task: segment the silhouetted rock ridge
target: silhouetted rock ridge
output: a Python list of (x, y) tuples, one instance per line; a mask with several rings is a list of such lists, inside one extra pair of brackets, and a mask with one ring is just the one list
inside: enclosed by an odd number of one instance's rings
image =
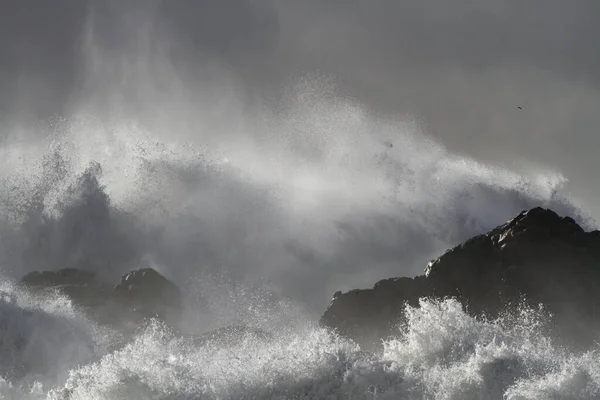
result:
[(499, 313), (516, 309), (516, 304), (543, 305), (554, 315), (553, 324), (559, 337), (580, 344), (595, 340), (593, 324), (600, 324), (600, 290), (600, 231), (586, 232), (571, 217), (561, 217), (551, 210), (539, 208), (523, 212), (513, 219), (489, 232), (472, 238), (450, 250), (426, 266), (424, 275), (413, 278), (393, 278), (378, 282), (372, 289), (354, 290), (335, 296), (321, 319), (321, 324), (370, 347), (393, 333), (398, 322), (402, 320), (405, 302), (417, 307), (420, 298), (458, 298), (469, 313), (475, 316), (496, 317)]
[(102, 324), (111, 326), (125, 333), (131, 333), (148, 319), (156, 318), (176, 328), (182, 313), (182, 296), (178, 287), (170, 281), (151, 268), (138, 269), (123, 275), (120, 282), (116, 286), (112, 286), (98, 279), (93, 272), (71, 268), (53, 271), (34, 272), (26, 275), (21, 279), (20, 284), (25, 290), (37, 295), (44, 295), (56, 291), (68, 297), (75, 306), (83, 310), (89, 317)]

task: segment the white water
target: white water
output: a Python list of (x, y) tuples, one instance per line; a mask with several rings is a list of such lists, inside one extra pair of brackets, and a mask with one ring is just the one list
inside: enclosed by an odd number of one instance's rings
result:
[[(307, 326), (294, 332), (279, 332), (272, 340), (262, 341), (250, 336), (231, 346), (195, 345), (174, 335), (157, 323), (150, 325), (125, 347), (112, 351), (106, 351), (111, 333), (81, 329), (81, 318), (65, 303), (56, 302), (49, 307), (24, 302), (19, 294), (11, 301), (6, 295), (0, 304), (0, 311), (3, 321), (10, 321), (10, 329), (4, 331), (0, 344), (3, 371), (28, 363), (30, 369), (45, 370), (47, 374), (14, 377), (12, 381), (0, 379), (0, 397), (9, 399), (358, 399), (591, 399), (600, 397), (600, 348), (581, 354), (573, 354), (555, 347), (539, 333), (541, 321), (533, 311), (524, 312), (518, 321), (481, 322), (467, 316), (458, 303), (450, 300), (442, 303), (423, 301), (420, 309), (408, 309), (408, 323), (400, 337), (386, 344), (382, 355), (365, 353), (352, 343), (335, 337), (322, 330)], [(19, 352), (11, 344), (20, 337), (21, 345)], [(52, 353), (39, 352), (52, 347)]]
[[(411, 310), (409, 329), (377, 356), (362, 352), (352, 344), (313, 327), (334, 291), (370, 286), (380, 278), (421, 273), (426, 261), (468, 237), (496, 226), (526, 208), (542, 204), (588, 223), (561, 188), (566, 179), (552, 171), (508, 171), (449, 153), (410, 121), (381, 118), (319, 83), (303, 82), (292, 90), (277, 110), (259, 109), (247, 115), (234, 108), (222, 125), (205, 123), (201, 109), (184, 122), (165, 111), (161, 124), (146, 123), (138, 118), (83, 116), (47, 121), (33, 128), (9, 129), (0, 149), (0, 266), (3, 276), (0, 300), (0, 396), (4, 398), (97, 399), (487, 399), (560, 399), (599, 398), (599, 353), (573, 354), (554, 347), (542, 337), (530, 312), (507, 328), (495, 323), (482, 323), (467, 317), (456, 303), (426, 304), (419, 310)], [(83, 318), (64, 298), (36, 300), (14, 290), (9, 283), (29, 271), (70, 266), (97, 270), (105, 278), (115, 280), (123, 272), (148, 264), (173, 280), (184, 290), (187, 305), (182, 330), (193, 334), (232, 324), (249, 324), (277, 334), (271, 343), (252, 340), (226, 347), (197, 347), (156, 325), (150, 326), (124, 348), (113, 347), (120, 337)]]

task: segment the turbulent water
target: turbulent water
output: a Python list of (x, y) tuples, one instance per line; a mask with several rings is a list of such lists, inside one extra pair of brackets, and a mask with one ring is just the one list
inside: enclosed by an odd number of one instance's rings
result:
[(598, 398), (600, 394), (600, 348), (581, 354), (573, 354), (556, 347), (541, 335), (539, 318), (533, 311), (523, 312), (520, 321), (477, 321), (465, 314), (458, 303), (451, 300), (441, 303), (423, 301), (419, 309), (407, 309), (408, 323), (399, 331), (398, 339), (387, 342), (381, 355), (362, 352), (357, 346), (319, 329), (309, 328), (277, 334), (271, 339), (262, 339), (249, 335), (237, 343), (227, 346), (194, 344), (173, 334), (157, 323), (151, 324), (124, 347), (109, 352), (110, 333), (94, 329), (73, 311), (67, 303), (55, 302), (50, 306), (32, 303), (8, 289), (0, 304), (3, 332), (0, 342), (3, 375), (14, 377), (0, 380), (0, 396), (9, 399), (342, 399), (566, 399)]
[[(334, 291), (370, 286), (380, 278), (420, 273), (428, 260), (461, 241), (500, 224), (523, 209), (539, 204), (573, 216), (583, 224), (593, 225), (561, 190), (565, 179), (552, 171), (509, 171), (452, 154), (420, 131), (417, 123), (378, 117), (320, 84), (300, 83), (275, 110), (257, 109), (249, 113), (234, 112), (219, 126), (199, 110), (185, 123), (165, 109), (161, 124), (123, 116), (95, 117), (85, 114), (19, 127), (3, 125), (4, 138), (0, 150), (0, 397), (10, 399), (544, 399), (600, 398), (600, 355), (597, 349), (577, 354), (555, 346), (543, 336), (543, 315), (525, 309), (518, 320), (474, 321), (454, 302), (435, 303), (424, 300), (419, 309), (408, 309), (408, 324), (398, 328), (397, 339), (385, 344), (382, 354), (365, 353), (355, 345), (318, 328), (315, 324)], [(58, 295), (43, 300), (15, 290), (14, 282), (28, 271), (72, 267), (91, 269), (113, 282), (122, 272), (149, 265), (179, 284), (185, 295), (186, 308), (181, 331), (199, 333), (230, 325), (248, 325), (273, 333), (269, 340), (250, 335), (235, 344), (193, 343), (155, 322), (142, 329), (133, 340), (124, 344), (119, 334), (94, 324)]]

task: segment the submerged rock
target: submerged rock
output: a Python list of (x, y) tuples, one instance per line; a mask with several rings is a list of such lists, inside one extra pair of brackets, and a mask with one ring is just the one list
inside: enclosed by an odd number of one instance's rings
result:
[(47, 293), (52, 291), (56, 291), (68, 297), (77, 306), (87, 308), (99, 306), (105, 303), (111, 288), (97, 280), (94, 272), (72, 268), (67, 268), (55, 271), (38, 271), (27, 274), (19, 282), (20, 286), (34, 293), (42, 294)]
[(112, 291), (110, 300), (124, 310), (137, 317), (136, 319), (157, 318), (171, 325), (177, 325), (181, 316), (182, 310), (182, 296), (178, 287), (170, 281), (151, 268), (145, 268), (132, 271), (122, 276), (121, 281)]
[(393, 333), (397, 324), (402, 321), (404, 304), (416, 306), (421, 297), (436, 298), (454, 297), (460, 300), (471, 315), (493, 317), (514, 310), (523, 303), (534, 307), (541, 303), (554, 315), (552, 322), (558, 336), (572, 343), (590, 343), (597, 338), (591, 325), (600, 325), (600, 292), (597, 288), (600, 283), (600, 231), (586, 232), (571, 217), (561, 217), (551, 210), (536, 208), (520, 213), (517, 217), (485, 234), (476, 236), (450, 250), (427, 265), (424, 275), (413, 278), (397, 278), (380, 281), (372, 289), (356, 290), (336, 295), (320, 320), (322, 325), (333, 329), (365, 346), (372, 346)]
[(180, 290), (176, 285), (151, 268), (146, 268), (132, 271), (122, 276), (121, 282), (113, 287), (105, 282), (100, 281), (93, 272), (70, 268), (56, 271), (33, 272), (24, 276), (20, 281), (20, 286), (34, 294), (43, 295), (56, 291), (68, 297), (75, 306), (83, 310), (87, 315), (101, 324), (108, 325), (125, 332), (130, 333), (150, 318), (156, 318), (172, 326), (178, 325), (182, 310), (182, 302)]

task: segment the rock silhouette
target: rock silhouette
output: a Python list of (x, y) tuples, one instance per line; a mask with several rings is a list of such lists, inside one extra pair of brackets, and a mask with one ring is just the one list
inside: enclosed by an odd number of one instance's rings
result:
[(59, 292), (68, 297), (76, 307), (80, 308), (90, 317), (100, 323), (111, 326), (126, 333), (132, 332), (149, 318), (156, 318), (174, 327), (178, 325), (182, 310), (182, 300), (180, 291), (176, 285), (151, 268), (138, 269), (123, 275), (120, 282), (113, 287), (97, 278), (93, 272), (72, 268), (55, 271), (35, 272), (28, 274), (21, 279), (20, 284), (23, 288), (34, 294), (43, 295), (55, 291)]
[(182, 308), (182, 296), (178, 287), (151, 268), (145, 268), (132, 271), (122, 276), (121, 282), (114, 288), (111, 294), (110, 301), (127, 310), (131, 315), (135, 314), (142, 318), (157, 318), (171, 325), (177, 325), (181, 316)]
[(472, 238), (450, 250), (426, 266), (424, 275), (413, 278), (394, 278), (377, 282), (372, 289), (354, 290), (336, 295), (320, 320), (321, 324), (367, 347), (377, 347), (381, 340), (397, 332), (397, 323), (402, 322), (405, 303), (416, 307), (422, 297), (438, 299), (451, 297), (459, 299), (467, 311), (474, 316), (492, 318), (516, 311), (524, 304), (536, 308), (541, 303), (552, 316), (550, 323), (554, 337), (570, 345), (585, 346), (596, 340), (594, 325), (600, 327), (600, 231), (586, 232), (571, 217), (561, 217), (551, 210), (538, 208), (523, 212), (513, 219), (489, 232)]

